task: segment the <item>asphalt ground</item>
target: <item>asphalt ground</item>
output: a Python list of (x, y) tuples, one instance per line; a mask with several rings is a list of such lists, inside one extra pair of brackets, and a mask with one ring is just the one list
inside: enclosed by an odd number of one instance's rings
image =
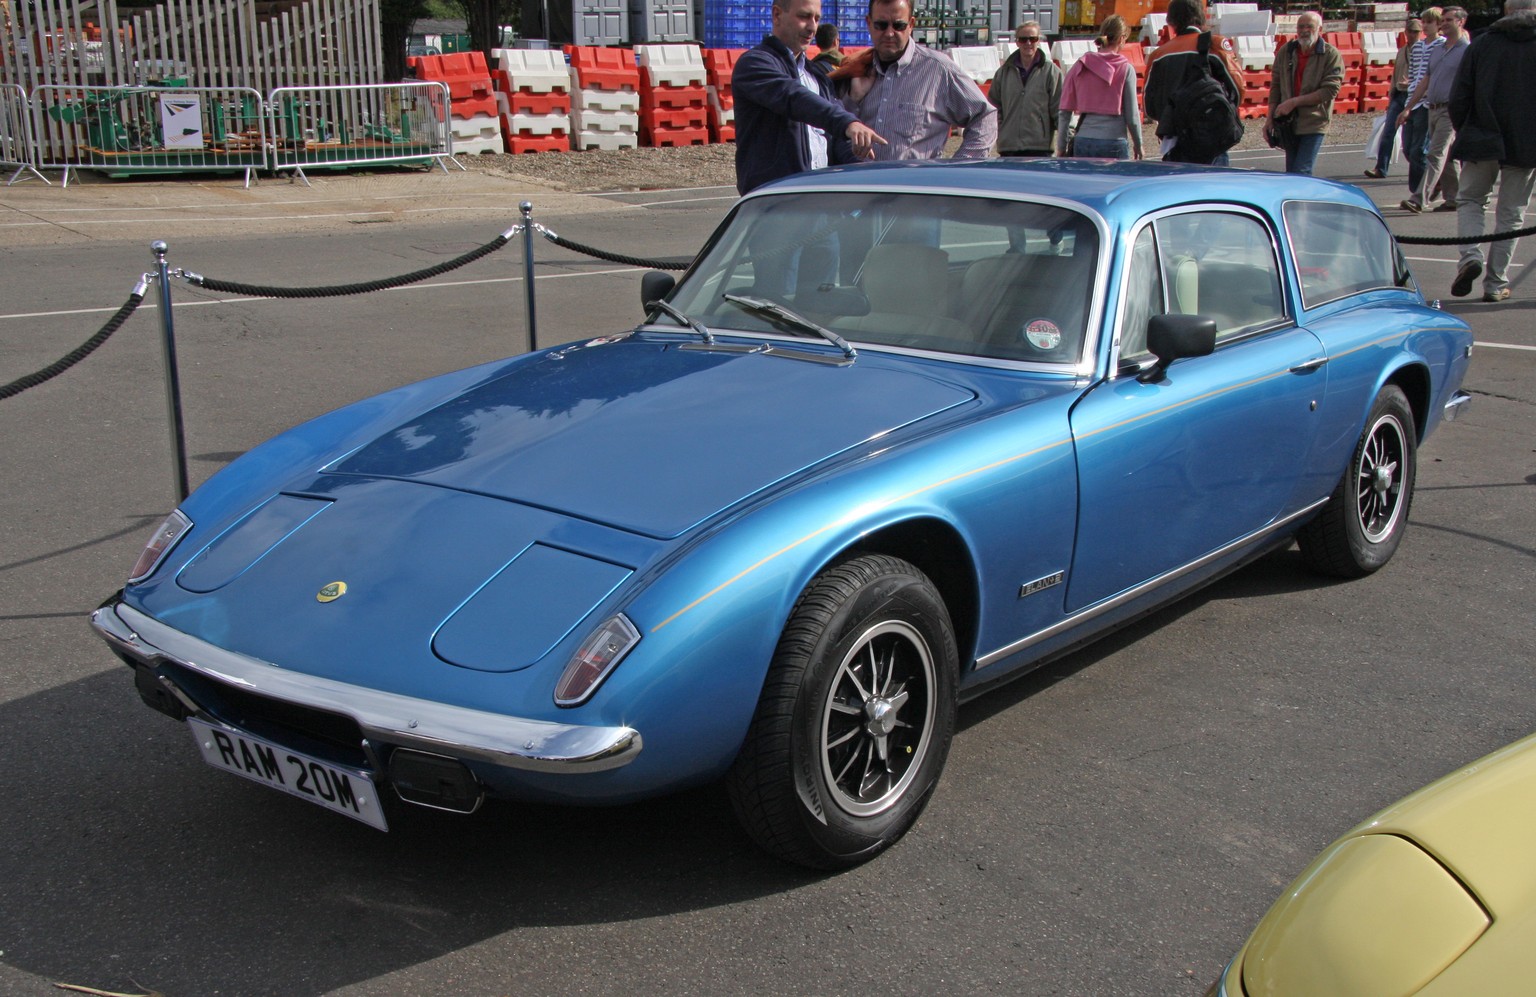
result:
[[(1518, 265), (1507, 304), (1449, 299), (1454, 249), (1409, 246), (1416, 275), (1477, 330), (1469, 413), (1425, 445), (1409, 535), (1391, 566), (1357, 583), (1320, 582), (1284, 550), (1085, 650), (966, 707), (943, 783), (914, 832), (876, 862), (836, 876), (811, 876), (767, 861), (740, 835), (720, 794), (708, 789), (617, 811), (493, 806), (470, 820), (398, 807), (387, 836), (206, 768), (182, 728), (140, 706), (127, 674), (85, 626), (87, 612), (118, 586), (149, 530), (173, 504), (155, 302), (76, 369), (0, 404), (4, 483), (0, 502), (0, 993), (41, 997), (59, 982), (125, 993), (274, 995), (756, 993), (1200, 994), (1290, 878), (1332, 837), (1417, 786), (1536, 729), (1535, 661), (1536, 288)], [(279, 287), (372, 280), (449, 260), (505, 231), (530, 199), (540, 222), (584, 244), (642, 257), (691, 254), (735, 200), (729, 188), (570, 195), (481, 174), (400, 172), (242, 186), (238, 179), (18, 184), (0, 190), (0, 383), (46, 365), (98, 330), (153, 261), (149, 241), (166, 240), (172, 265), (236, 281)], [(526, 348), (521, 255), (512, 246), (423, 285), (353, 298), (290, 301), (173, 288), (193, 483), (287, 425), (382, 389)], [(639, 271), (539, 244), (536, 277), (540, 345), (628, 327), (639, 315)], [(1399, 235), (1450, 235), (1454, 217), (1389, 211)], [(1325, 147), (1319, 172), (1354, 181), (1365, 164), (1358, 146)], [(1385, 207), (1404, 196), (1400, 178), (1361, 183)], [(1274, 168), (1274, 157), (1243, 152), (1237, 164)]]

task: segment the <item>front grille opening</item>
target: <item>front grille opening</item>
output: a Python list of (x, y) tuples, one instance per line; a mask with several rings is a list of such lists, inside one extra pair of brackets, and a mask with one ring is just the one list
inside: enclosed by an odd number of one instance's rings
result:
[(255, 735), (347, 767), (366, 768), (368, 760), (363, 748), (363, 735), (356, 721), (346, 715), (293, 704), (254, 693), (198, 674), (175, 665), (163, 665), (167, 675), (209, 713), (221, 720)]

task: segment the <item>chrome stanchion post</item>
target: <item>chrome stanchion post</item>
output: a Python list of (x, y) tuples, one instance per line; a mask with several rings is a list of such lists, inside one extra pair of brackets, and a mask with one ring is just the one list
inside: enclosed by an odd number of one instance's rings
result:
[(525, 201), (520, 204), (523, 221), (523, 233), (526, 321), (530, 352), (537, 350), (535, 293), (534, 288), (534, 225), (531, 218), (532, 202)]
[(167, 243), (157, 240), (150, 245), (156, 258), (166, 391), (173, 456), (173, 470), (178, 503), (189, 495), (185, 438), (180, 396), (178, 367), (175, 347), (169, 274), (166, 258)]

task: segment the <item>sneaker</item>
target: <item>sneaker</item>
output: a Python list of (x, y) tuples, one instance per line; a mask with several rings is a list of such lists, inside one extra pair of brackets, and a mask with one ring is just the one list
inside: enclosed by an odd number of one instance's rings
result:
[(1443, 201), (1432, 209), (1435, 212), (1452, 212), (1457, 210), (1457, 204), (1453, 201)]
[(1502, 288), (1496, 291), (1490, 291), (1485, 293), (1482, 298), (1483, 302), (1496, 303), (1504, 301), (1509, 298), (1511, 293), (1509, 288)]
[(1422, 212), (1422, 206), (1410, 199), (1406, 199), (1400, 202), (1399, 207), (1412, 213), (1416, 214)]
[(1382, 170), (1374, 168), (1364, 170), (1364, 176), (1373, 179), (1384, 179), (1386, 175)]
[(1461, 265), (1458, 270), (1451, 286), (1451, 294), (1455, 297), (1465, 297), (1470, 294), (1473, 284), (1483, 272), (1482, 264), (1474, 260)]

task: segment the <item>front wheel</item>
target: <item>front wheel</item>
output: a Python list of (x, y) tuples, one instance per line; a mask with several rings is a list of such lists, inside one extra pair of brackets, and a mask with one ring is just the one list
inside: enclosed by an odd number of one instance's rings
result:
[(1376, 397), (1349, 466), (1323, 511), (1300, 531), (1297, 537), (1305, 563), (1319, 573), (1348, 578), (1360, 577), (1379, 569), (1392, 557), (1406, 530), (1416, 474), (1416, 430), (1411, 407), (1401, 389), (1390, 384)]
[(906, 561), (882, 555), (864, 555), (836, 564), (814, 579), (797, 601), (777, 647), (752, 725), (726, 781), (733, 805), (746, 831), (768, 852), (793, 863), (821, 869), (845, 868), (867, 860), (900, 838), (916, 820), (937, 783), (947, 755), (955, 721), (958, 654), (950, 618), (938, 592), (924, 574)]

